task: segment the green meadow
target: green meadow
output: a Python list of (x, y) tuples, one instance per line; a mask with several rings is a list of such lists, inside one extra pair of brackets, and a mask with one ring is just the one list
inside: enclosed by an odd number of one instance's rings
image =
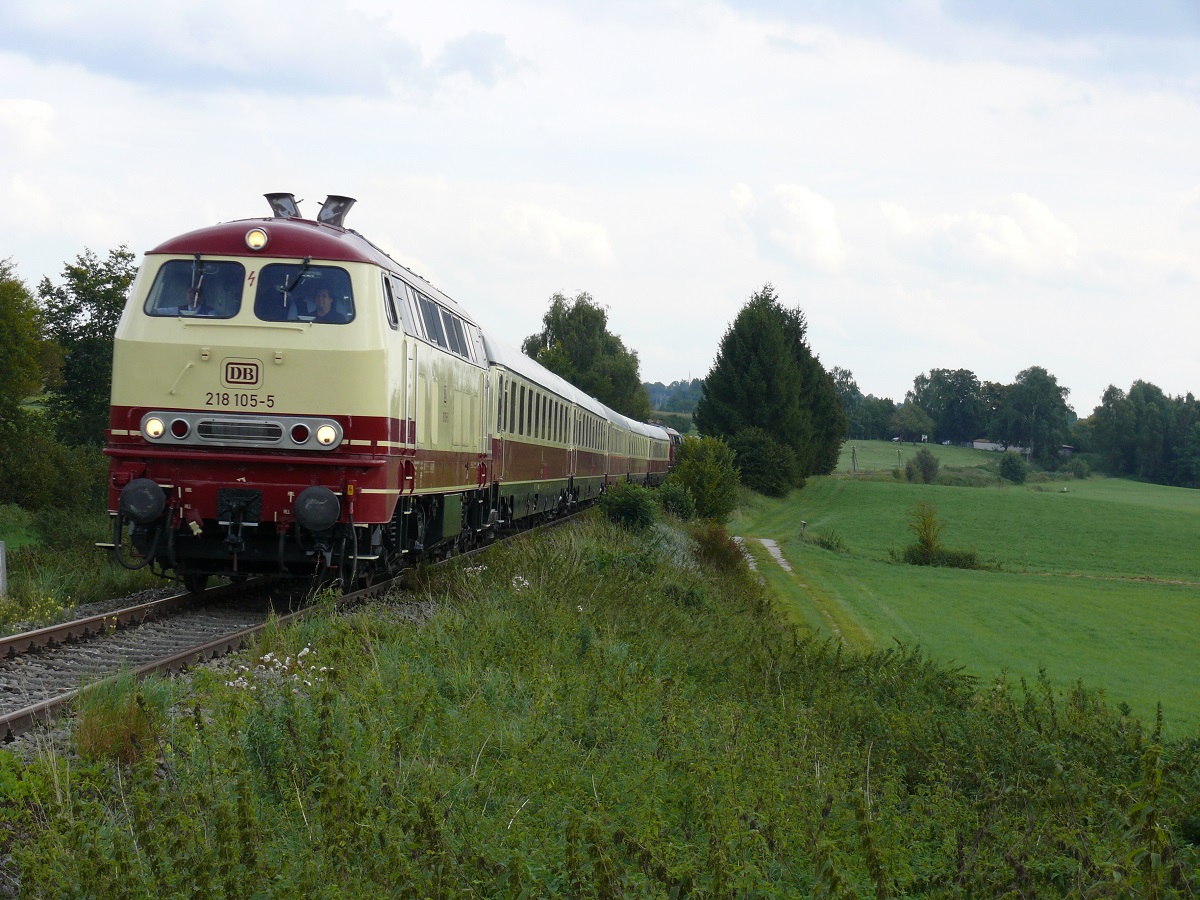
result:
[[(881, 442), (856, 442), (857, 474), (852, 474), (847, 444), (837, 474), (814, 480), (782, 502), (747, 494), (730, 530), (745, 537), (759, 568), (795, 621), (840, 637), (858, 650), (917, 645), (936, 658), (987, 679), (999, 675), (1033, 682), (1041, 669), (1064, 691), (1077, 681), (1103, 689), (1112, 704), (1128, 704), (1135, 714), (1150, 720), (1161, 701), (1168, 734), (1193, 733), (1200, 724), (1200, 697), (1195, 677), (1200, 622), (1200, 492), (1099, 477), (1002, 484), (994, 477), (998, 454), (955, 447), (930, 447), (942, 460), (945, 481), (981, 485), (972, 487), (911, 484), (891, 478), (898, 451), (903, 459), (918, 448)], [(891, 555), (913, 541), (909, 526), (913, 509), (921, 501), (937, 509), (945, 547), (975, 550), (990, 570), (972, 571), (915, 567), (891, 562)], [(789, 576), (754, 538), (774, 538), (795, 571)], [(833, 552), (811, 542), (820, 534), (839, 537), (845, 552)]]

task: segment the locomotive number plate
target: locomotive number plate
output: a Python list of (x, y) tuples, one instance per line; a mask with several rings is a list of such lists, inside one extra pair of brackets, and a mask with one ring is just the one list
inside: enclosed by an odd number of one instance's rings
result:
[(275, 404), (275, 398), (273, 394), (263, 395), (243, 392), (232, 391), (228, 392), (205, 392), (205, 406), (215, 408), (268, 409), (272, 409)]

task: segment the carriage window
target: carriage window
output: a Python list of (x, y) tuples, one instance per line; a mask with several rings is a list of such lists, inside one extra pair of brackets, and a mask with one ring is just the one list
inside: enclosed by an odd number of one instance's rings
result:
[(525, 394), (526, 392), (524, 384), (520, 387), (519, 400), (519, 407), (518, 434), (524, 435), (526, 430), (525, 401)]
[(516, 400), (517, 386), (510, 381), (509, 384), (509, 395), (507, 405), (509, 418), (508, 429), (508, 433), (516, 433)]
[(254, 309), (256, 317), (265, 321), (297, 321), (324, 324), (347, 324), (355, 318), (355, 311), (349, 274), (342, 268), (295, 263), (266, 265), (261, 271), (256, 292)]
[(227, 319), (237, 314), (240, 309), (246, 269), (240, 263), (188, 259), (166, 261), (159, 270), (144, 305), (145, 313), (154, 316), (194, 316)]
[(445, 349), (450, 347), (443, 328), (439, 307), (431, 300), (418, 292), (417, 297), (425, 327), (430, 341)]
[(506, 397), (505, 388), (505, 379), (502, 374), (498, 379), (497, 406), (497, 422), (496, 429), (498, 433), (504, 431), (505, 412), (504, 410)]

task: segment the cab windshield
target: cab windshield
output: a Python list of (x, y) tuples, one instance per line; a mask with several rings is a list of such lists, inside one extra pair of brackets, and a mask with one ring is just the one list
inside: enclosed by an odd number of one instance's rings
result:
[(169, 260), (159, 268), (144, 305), (145, 313), (154, 316), (195, 316), (227, 319), (237, 315), (241, 305), (245, 271), (241, 263), (225, 261), (184, 260)]
[(255, 315), (263, 321), (298, 321), (322, 324), (346, 324), (354, 319), (355, 311), (349, 274), (342, 268), (295, 263), (266, 265), (261, 271), (256, 292), (254, 307)]

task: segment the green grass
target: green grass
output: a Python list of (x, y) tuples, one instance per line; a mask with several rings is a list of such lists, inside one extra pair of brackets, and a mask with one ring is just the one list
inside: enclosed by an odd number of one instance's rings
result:
[(8, 551), (14, 550), (22, 546), (36, 542), (37, 535), (33, 525), (33, 518), (29, 513), (20, 507), (13, 505), (0, 505), (0, 541), (4, 542)]
[(424, 618), (396, 601), (270, 633), (230, 671), (199, 670), (188, 688), (174, 680), (176, 717), (106, 752), (137, 749), (123, 765), (44, 754), (29, 766), (0, 751), (0, 876), (17, 871), (23, 895), (102, 898), (185, 896), (613, 897), (924, 897), (1193, 895), (1198, 886), (1193, 849), (1200, 824), (1200, 745), (1157, 745), (1158, 735), (1078, 688), (1059, 694), (1037, 679), (1027, 687), (976, 681), (909, 649), (858, 654), (782, 623), (770, 595), (710, 528), (695, 540), (673, 528), (636, 536), (594, 519), (497, 548), (468, 567), (417, 574)]
[[(1200, 492), (1101, 478), (1019, 486), (964, 488), (839, 477), (818, 478), (783, 502), (747, 496), (731, 527), (737, 534), (777, 539), (798, 574), (793, 578), (768, 577), (800, 621), (823, 618), (858, 649), (917, 643), (937, 658), (989, 677), (1003, 671), (1032, 680), (1043, 666), (1056, 684), (1066, 685), (1080, 678), (1148, 717), (1161, 700), (1171, 734), (1193, 731), (1200, 725), (1200, 695), (1194, 691), (1195, 636), (1200, 627)], [(937, 508), (947, 548), (974, 549), (1001, 571), (963, 571), (913, 567), (889, 562), (889, 552), (913, 542), (908, 527), (913, 506), (923, 501)], [(799, 541), (802, 519), (809, 532), (834, 529), (851, 551), (848, 555), (831, 553)]]

